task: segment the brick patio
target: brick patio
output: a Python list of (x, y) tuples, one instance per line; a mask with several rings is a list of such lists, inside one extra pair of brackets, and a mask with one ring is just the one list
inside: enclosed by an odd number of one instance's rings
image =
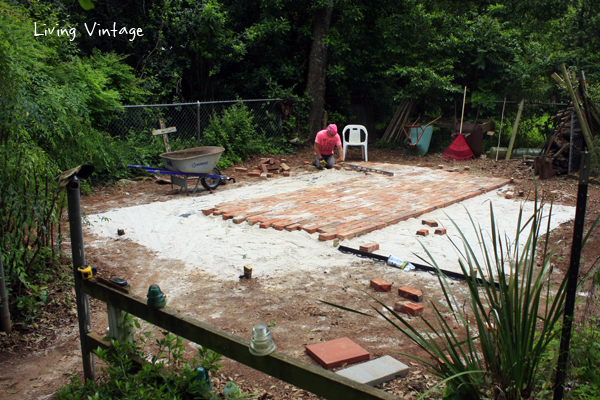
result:
[(241, 200), (217, 205), (212, 209), (202, 211), (207, 215), (222, 216), (223, 220), (236, 217), (237, 224), (242, 219), (251, 224), (258, 224), (262, 228), (271, 228), (282, 231), (303, 230), (309, 233), (319, 233), (319, 240), (345, 239), (360, 236), (377, 229), (382, 229), (388, 226), (476, 196), (503, 186), (509, 183), (509, 179), (475, 176), (471, 174), (384, 163), (361, 162), (361, 166), (395, 172), (393, 177), (374, 173), (355, 172), (357, 177), (325, 187), (312, 187), (278, 195), (247, 200)]

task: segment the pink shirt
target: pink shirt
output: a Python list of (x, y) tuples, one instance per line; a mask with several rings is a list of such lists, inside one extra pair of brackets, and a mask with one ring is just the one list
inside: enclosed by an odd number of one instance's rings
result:
[(342, 146), (341, 141), (339, 134), (335, 134), (332, 138), (328, 135), (327, 130), (320, 130), (317, 134), (314, 142), (319, 144), (319, 150), (322, 156), (326, 156), (333, 155), (335, 146)]

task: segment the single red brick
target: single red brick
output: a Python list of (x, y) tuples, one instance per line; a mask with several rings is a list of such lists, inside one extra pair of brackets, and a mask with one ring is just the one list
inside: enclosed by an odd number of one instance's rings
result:
[(465, 166), (464, 169), (465, 171), (469, 171), (470, 169), (470, 167), (469, 166)]
[(286, 230), (289, 231), (299, 230), (300, 228), (300, 224), (293, 224), (285, 227)]
[(421, 229), (416, 232), (417, 235), (426, 236), (430, 233), (429, 232), (427, 229)]
[(267, 164), (261, 164), (260, 167), (261, 172), (266, 174), (268, 170), (267, 168)]
[(395, 305), (395, 310), (398, 311), (408, 314), (412, 316), (416, 316), (420, 315), (423, 311), (424, 307), (413, 303), (407, 302), (397, 302)]
[(406, 286), (405, 286), (398, 289), (398, 294), (402, 297), (406, 298), (413, 301), (419, 302), (422, 300), (423, 294), (421, 290), (416, 289)]
[(376, 291), (383, 292), (390, 292), (391, 290), (391, 284), (382, 279), (377, 278), (379, 279), (372, 279), (370, 282), (370, 286), (373, 287)]
[(303, 164), (306, 165), (307, 165), (311, 163), (310, 161), (303, 161)]
[(342, 167), (338, 165), (334, 165), (334, 168), (337, 170), (341, 170)]
[(322, 241), (332, 240), (336, 238), (337, 234), (335, 232), (333, 233), (321, 233), (319, 236), (319, 240)]
[(290, 177), (290, 175), (291, 175), (289, 171), (284, 171), (283, 174), (284, 177)]
[(446, 234), (446, 229), (444, 228), (438, 228), (436, 229), (435, 230), (435, 234), (442, 235)]
[(244, 216), (237, 216), (233, 218), (233, 222), (237, 224), (239, 224), (246, 220), (246, 217)]
[(242, 173), (248, 172), (248, 169), (246, 168), (240, 167), (236, 167), (235, 170), (235, 172), (244, 172)]
[(252, 171), (254, 172), (248, 172), (247, 176), (250, 177), (260, 177), (261, 173), (260, 172), (256, 172)]
[(376, 250), (379, 250), (379, 244), (377, 243), (366, 243), (368, 244), (361, 245), (359, 248), (360, 251), (362, 251), (370, 253)]
[(273, 177), (273, 174), (272, 173), (268, 173), (267, 172), (266, 177), (269, 178)]
[(438, 225), (439, 224), (435, 221), (429, 220), (422, 220), (422, 224), (425, 225), (427, 225), (431, 227), (437, 227)]
[(202, 211), (204, 215), (209, 215), (213, 213), (215, 209), (216, 208), (212, 208), (208, 209), (203, 209)]

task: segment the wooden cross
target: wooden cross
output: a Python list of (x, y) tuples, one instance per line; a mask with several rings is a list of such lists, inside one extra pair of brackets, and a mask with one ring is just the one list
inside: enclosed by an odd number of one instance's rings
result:
[(167, 153), (171, 153), (171, 150), (168, 139), (168, 133), (177, 132), (176, 127), (168, 127), (167, 129), (165, 122), (163, 118), (160, 118), (159, 121), (160, 129), (152, 131), (152, 135), (162, 135), (165, 146), (165, 149)]

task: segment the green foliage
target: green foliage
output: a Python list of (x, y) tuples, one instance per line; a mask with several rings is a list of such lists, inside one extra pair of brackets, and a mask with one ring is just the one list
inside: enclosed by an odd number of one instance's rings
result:
[(593, 140), (594, 146), (594, 150), (591, 154), (591, 163), (590, 176), (596, 178), (600, 176), (600, 135), (596, 135)]
[(240, 102), (225, 110), (221, 116), (213, 115), (201, 141), (201, 146), (222, 146), (225, 150), (217, 165), (220, 168), (225, 168), (233, 164), (240, 163), (251, 155), (256, 154), (277, 154), (292, 151), (291, 147), (284, 138), (274, 140), (266, 138), (263, 132), (258, 131), (256, 127), (253, 123), (253, 119), (247, 107), (243, 102)]
[(222, 356), (210, 350), (200, 347), (194, 357), (189, 362), (184, 359), (185, 346), (182, 339), (162, 330), (163, 337), (156, 340), (156, 352), (152, 356), (150, 362), (139, 368), (135, 368), (131, 356), (135, 355), (140, 358), (145, 358), (141, 348), (141, 343), (145, 343), (150, 337), (150, 332), (143, 332), (140, 336), (140, 343), (127, 343), (112, 342), (115, 352), (99, 349), (94, 352), (104, 364), (96, 382), (89, 380), (82, 385), (78, 376), (72, 378), (70, 384), (63, 387), (57, 392), (56, 397), (62, 400), (71, 400), (86, 398), (99, 400), (120, 398), (144, 400), (165, 399), (238, 399), (246, 397), (232, 381), (227, 383), (220, 394), (215, 390), (213, 383), (204, 381), (203, 373), (197, 369), (201, 366), (209, 376), (218, 372), (221, 367), (218, 363)]
[(38, 149), (27, 144), (19, 145), (11, 141), (0, 145), (0, 206), (3, 211), (0, 215), (0, 254), (2, 258), (9, 297), (16, 308), (12, 313), (14, 318), (30, 324), (37, 316), (38, 308), (47, 300), (43, 285), (55, 277), (51, 272), (60, 253), (55, 244), (58, 227), (60, 211), (64, 202), (64, 194), (59, 191), (54, 180), (56, 169), (51, 167), (45, 155)]

